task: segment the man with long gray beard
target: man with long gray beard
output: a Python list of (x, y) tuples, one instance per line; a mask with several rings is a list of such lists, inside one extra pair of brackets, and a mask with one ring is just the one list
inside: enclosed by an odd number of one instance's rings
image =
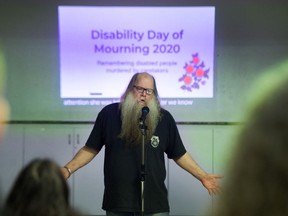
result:
[(175, 121), (170, 113), (162, 108), (160, 106), (155, 80), (149, 73), (135, 73), (121, 99), (120, 103), (111, 104), (103, 108), (98, 115), (92, 131), (85, 145), (75, 156), (75, 157), (62, 168), (63, 174), (67, 180), (71, 174), (91, 161), (105, 144), (105, 160), (104, 164), (105, 188), (102, 207), (106, 212), (106, 216), (130, 216), (139, 215), (141, 208), (141, 191), (140, 187), (141, 169), (142, 132), (139, 126), (139, 120), (142, 108), (148, 106), (150, 111), (146, 118), (145, 123), (147, 127), (147, 131), (145, 143), (146, 166), (145, 173), (145, 216), (168, 216), (170, 211), (165, 183), (166, 173), (164, 153), (181, 167), (199, 180), (211, 195), (219, 192), (218, 178), (222, 178), (219, 175), (207, 174), (192, 158), (186, 150), (180, 137)]

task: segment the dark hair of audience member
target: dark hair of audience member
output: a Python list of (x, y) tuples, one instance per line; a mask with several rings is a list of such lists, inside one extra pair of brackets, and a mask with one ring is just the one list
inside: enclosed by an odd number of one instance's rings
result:
[(79, 215), (70, 207), (69, 200), (69, 188), (61, 173), (58, 165), (54, 162), (48, 159), (35, 159), (28, 164), (19, 174), (4, 204), (3, 215), (8, 216), (62, 216)]

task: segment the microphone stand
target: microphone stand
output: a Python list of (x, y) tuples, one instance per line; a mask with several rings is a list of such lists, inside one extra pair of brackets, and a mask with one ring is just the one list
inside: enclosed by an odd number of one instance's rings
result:
[(145, 163), (145, 143), (147, 127), (145, 124), (145, 118), (140, 118), (140, 121), (139, 126), (141, 130), (142, 136), (141, 156), (141, 216), (144, 216), (144, 196), (145, 178), (146, 174)]

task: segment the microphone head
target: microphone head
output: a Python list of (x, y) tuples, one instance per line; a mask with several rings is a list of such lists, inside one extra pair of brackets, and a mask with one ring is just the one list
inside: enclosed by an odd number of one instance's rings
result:
[(144, 114), (145, 112), (146, 116), (149, 112), (150, 111), (148, 107), (146, 106), (142, 108), (142, 113)]
[(146, 106), (142, 108), (142, 113), (141, 114), (140, 121), (143, 121), (144, 122), (148, 113), (149, 113), (149, 108)]

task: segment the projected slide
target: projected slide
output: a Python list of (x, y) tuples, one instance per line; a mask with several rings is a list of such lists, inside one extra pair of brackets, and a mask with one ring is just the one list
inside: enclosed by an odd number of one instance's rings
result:
[(66, 99), (118, 99), (125, 90), (132, 75), (137, 72), (148, 72), (154, 76), (156, 80), (160, 98), (164, 99), (175, 98), (183, 99), (200, 98), (213, 98), (214, 48), (215, 8), (211, 7), (103, 7), (77, 6), (59, 6), (58, 10), (59, 18), (60, 84), (61, 98)]

